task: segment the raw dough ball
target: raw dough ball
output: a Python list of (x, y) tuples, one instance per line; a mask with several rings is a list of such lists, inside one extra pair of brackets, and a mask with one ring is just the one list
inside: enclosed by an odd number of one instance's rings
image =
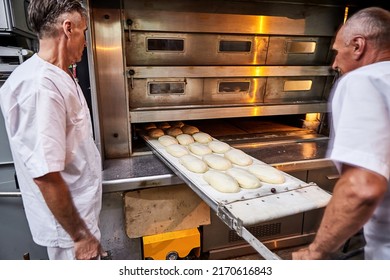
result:
[(232, 163), (242, 166), (247, 166), (253, 163), (253, 159), (248, 155), (242, 151), (237, 149), (231, 149), (224, 154), (225, 158), (229, 159)]
[(192, 135), (194, 137), (195, 141), (200, 142), (198, 143), (206, 144), (212, 141), (213, 140), (211, 136), (209, 134), (202, 132), (198, 132)]
[(238, 183), (235, 179), (228, 175), (222, 172), (213, 170), (208, 170), (203, 176), (203, 177), (208, 184), (218, 191), (226, 193), (236, 193), (240, 191), (240, 188)]
[(181, 128), (183, 132), (184, 133), (192, 135), (193, 134), (199, 132), (199, 129), (197, 127), (189, 125), (185, 125), (182, 127)]
[(158, 138), (164, 135), (164, 131), (161, 129), (157, 128), (153, 128), (148, 130), (148, 135), (153, 138)]
[(186, 147), (183, 146), (179, 144), (173, 144), (166, 147), (166, 151), (171, 155), (175, 157), (181, 157), (189, 153)]
[(190, 171), (197, 173), (203, 173), (207, 171), (208, 169), (207, 164), (200, 159), (195, 156), (189, 154), (181, 157), (180, 156), (179, 162), (184, 166)]
[(189, 147), (190, 151), (195, 154), (201, 156), (209, 154), (213, 153), (212, 152), (212, 150), (207, 146), (203, 144), (195, 142), (195, 143), (190, 144)]
[(194, 141), (194, 140), (192, 136), (187, 134), (181, 134), (176, 137), (176, 138), (178, 142), (182, 145), (188, 145), (195, 142)]
[(259, 179), (254, 175), (248, 171), (240, 168), (231, 168), (226, 171), (226, 173), (236, 179), (240, 186), (241, 187), (247, 189), (252, 189), (257, 188), (261, 186), (261, 183)]
[(208, 144), (212, 151), (216, 153), (224, 153), (226, 152), (230, 149), (230, 145), (227, 145), (229, 144), (216, 140), (214, 140)]
[(280, 184), (284, 183), (286, 179), (285, 178), (283, 174), (278, 170), (271, 166), (264, 164), (256, 164), (249, 167), (248, 170), (253, 174), (259, 179), (264, 182), (274, 184)]
[(175, 137), (181, 134), (183, 134), (183, 132), (180, 128), (176, 127), (171, 127), (166, 130), (166, 131), (168, 135)]
[(158, 138), (159, 143), (163, 145), (164, 146), (168, 146), (174, 144), (178, 144), (178, 141), (173, 137), (168, 135), (164, 135)]
[(204, 154), (203, 159), (207, 164), (208, 166), (217, 170), (226, 170), (232, 167), (232, 165), (230, 161), (223, 157), (218, 155), (212, 154), (208, 154), (210, 155), (205, 155)]

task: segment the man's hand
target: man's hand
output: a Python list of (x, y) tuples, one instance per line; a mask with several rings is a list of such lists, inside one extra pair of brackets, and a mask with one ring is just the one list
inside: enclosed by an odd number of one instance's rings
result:
[(102, 255), (102, 257), (106, 256), (106, 252), (104, 252), (98, 240), (91, 234), (87, 234), (87, 235), (80, 239), (76, 241), (75, 242), (75, 255), (76, 259), (81, 260), (94, 260), (99, 259)]
[(310, 245), (309, 247), (304, 248), (292, 253), (292, 259), (295, 260), (319, 260), (328, 259), (330, 258), (330, 254), (327, 254), (312, 250)]

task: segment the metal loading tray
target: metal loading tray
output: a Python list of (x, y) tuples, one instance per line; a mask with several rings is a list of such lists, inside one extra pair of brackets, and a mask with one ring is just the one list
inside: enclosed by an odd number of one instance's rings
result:
[[(262, 182), (262, 187), (255, 189), (242, 189), (237, 193), (223, 193), (216, 190), (207, 183), (203, 178), (203, 174), (198, 174), (187, 170), (179, 161), (179, 159), (169, 154), (161, 144), (156, 139), (152, 139), (147, 136), (143, 136), (147, 144), (152, 150), (173, 172), (190, 186), (216, 213), (230, 228), (234, 230), (266, 259), (278, 259), (278, 257), (271, 252), (244, 228), (251, 225), (276, 219), (326, 206), (330, 199), (331, 195), (313, 183), (309, 184), (286, 173), (282, 172), (286, 179), (285, 183), (281, 184), (270, 184)], [(267, 164), (257, 159), (252, 157), (254, 164)]]

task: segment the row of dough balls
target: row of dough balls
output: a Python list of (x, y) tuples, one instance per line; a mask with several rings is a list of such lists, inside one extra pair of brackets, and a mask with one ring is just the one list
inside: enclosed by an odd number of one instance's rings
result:
[(264, 164), (255, 164), (250, 166), (249, 166), (248, 170), (236, 167), (231, 168), (224, 172), (217, 170), (209, 170), (204, 173), (203, 177), (206, 182), (211, 186), (218, 191), (226, 193), (234, 193), (239, 192), (241, 188), (246, 189), (253, 189), (258, 188), (262, 186), (262, 182), (273, 184), (281, 184), (285, 182), (285, 177), (276, 169), (268, 165)]
[(198, 128), (194, 126), (185, 124), (180, 121), (176, 121), (178, 122), (167, 123), (169, 122), (164, 122), (156, 124), (152, 123), (147, 123), (144, 127), (149, 137), (156, 139), (164, 135), (168, 135), (174, 137), (179, 136), (177, 135), (185, 134), (192, 135), (200, 131), (199, 130)]
[[(217, 140), (213, 140), (211, 136), (206, 133), (199, 132), (192, 135), (182, 134), (175, 137), (167, 135), (161, 136), (158, 140), (165, 148), (168, 153), (175, 157), (179, 158), (179, 162), (190, 171), (197, 173), (205, 173), (204, 176), (205, 181), (217, 190), (223, 192), (238, 192), (240, 188), (251, 189), (261, 187), (261, 181), (268, 183), (277, 184), (284, 183), (285, 179), (283, 175), (277, 170), (265, 164), (258, 164), (252, 165), (253, 161), (251, 157), (242, 151), (231, 147), (227, 144)], [(248, 171), (237, 167), (233, 167), (232, 163), (241, 166), (249, 166)], [(191, 151), (194, 154), (202, 157), (202, 159), (190, 154)], [(225, 156), (214, 154), (214, 153), (222, 154)], [(213, 169), (209, 171), (209, 167)]]

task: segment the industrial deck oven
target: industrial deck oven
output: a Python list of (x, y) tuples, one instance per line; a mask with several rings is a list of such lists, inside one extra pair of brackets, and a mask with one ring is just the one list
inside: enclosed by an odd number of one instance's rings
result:
[[(162, 0), (158, 1), (144, 0), (84, 0), (90, 17), (87, 35), (87, 57), (77, 67), (79, 79), (88, 101), (91, 93), (91, 110), (96, 143), (103, 158), (103, 206), (101, 214), (102, 245), (112, 259), (172, 258), (188, 254), (188, 247), (196, 257), (211, 259), (225, 259), (256, 252), (270, 259), (278, 258), (272, 251), (307, 244), (313, 239), (319, 224), (327, 197), (318, 205), (300, 209), (287, 214), (272, 210), (278, 203), (252, 211), (244, 210), (258, 200), (244, 200), (249, 197), (266, 195), (263, 201), (299, 191), (321, 187), (322, 191), (311, 200), (318, 201), (325, 194), (330, 193), (338, 175), (332, 163), (325, 158), (329, 140), (328, 113), (328, 97), (335, 75), (329, 66), (332, 61), (331, 46), (335, 33), (348, 14), (367, 5), (385, 5), (381, 1), (339, 0)], [(152, 139), (145, 134), (145, 127), (152, 125), (161, 127), (179, 122), (193, 126), (236, 149), (242, 150), (252, 158), (255, 163), (261, 162), (280, 170), (294, 186), (276, 186), (274, 195), (269, 185), (261, 187), (258, 192), (242, 192), (242, 197), (233, 199), (248, 205), (236, 208), (227, 197), (211, 194), (203, 189), (203, 181), (187, 172)], [(46, 259), (47, 254), (45, 249), (33, 243), (24, 214), (4, 126), (0, 125), (0, 203), (2, 211), (0, 237), (5, 241), (0, 255), (1, 259)], [(1, 0), (0, 5), (0, 87), (14, 68), (38, 49), (38, 42), (26, 22), (26, 9), (29, 1)], [(257, 214), (263, 209), (271, 211), (262, 218)], [(301, 207), (297, 199), (291, 201)], [(257, 221), (249, 222), (253, 215)]]
[[(330, 88), (335, 77), (329, 66), (332, 60), (331, 48), (333, 37), (345, 17), (345, 6), (331, 1), (266, 1), (257, 0), (245, 1), (210, 0), (206, 1), (147, 1), (118, 0), (114, 1), (88, 1), (91, 31), (88, 40), (95, 133), (97, 143), (104, 158), (104, 189), (102, 223), (104, 244), (114, 258), (143, 258), (142, 233), (129, 234), (134, 228), (138, 228), (153, 211), (146, 206), (137, 211), (125, 201), (128, 194), (137, 193), (139, 198), (143, 190), (162, 192), (170, 186), (184, 184), (195, 192), (194, 196), (203, 197), (183, 173), (143, 137), (146, 125), (172, 125), (175, 121), (194, 126), (215, 138), (243, 151), (255, 159), (279, 169), (303, 184), (314, 184), (330, 192), (337, 175), (333, 165), (324, 158), (328, 142), (327, 105)], [(270, 249), (306, 244), (312, 240), (321, 218), (323, 205), (317, 209), (303, 211), (244, 227), (250, 237), (254, 236)], [(210, 258), (226, 258), (258, 250), (242, 236), (242, 232), (221, 217), (220, 209), (202, 197), (211, 209), (209, 221), (199, 225), (202, 252)], [(178, 228), (159, 225), (162, 229), (151, 231), (157, 234)], [(136, 218), (128, 219), (129, 211), (136, 211)]]

